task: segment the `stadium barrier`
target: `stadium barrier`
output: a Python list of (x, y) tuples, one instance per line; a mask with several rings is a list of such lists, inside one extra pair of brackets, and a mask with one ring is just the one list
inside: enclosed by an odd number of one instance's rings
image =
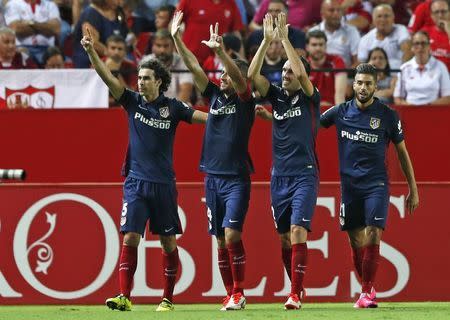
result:
[[(102, 304), (106, 298), (118, 293), (118, 266), (120, 239), (118, 230), (121, 213), (121, 184), (0, 184), (0, 240), (2, 244), (0, 264), (0, 304)], [(381, 259), (377, 280), (377, 289), (380, 301), (450, 301), (449, 282), (441, 280), (450, 268), (450, 257), (448, 253), (448, 225), (450, 221), (450, 183), (419, 183), (421, 206), (413, 216), (408, 216), (404, 204), (408, 189), (404, 183), (394, 183), (391, 187), (389, 221), (381, 246)], [(326, 301), (353, 301), (361, 288), (352, 270), (351, 255), (345, 234), (339, 231), (339, 183), (322, 183), (308, 244), (310, 249), (308, 267), (305, 283), (309, 302)], [(202, 183), (179, 183), (179, 212), (185, 233), (178, 237), (181, 268), (175, 289), (175, 301), (179, 303), (219, 302), (225, 293), (218, 270), (215, 242), (207, 233), (208, 224)], [(255, 182), (253, 186), (250, 207), (245, 226), (244, 239), (247, 258), (245, 288), (249, 303), (283, 301), (289, 290), (289, 282), (282, 265), (278, 237), (275, 232), (269, 203), (269, 184)], [(161, 251), (157, 237), (147, 235), (140, 244), (138, 265), (131, 297), (135, 303), (157, 303), (162, 292)]]
[[(121, 182), (120, 170), (127, 145), (127, 121), (125, 111), (118, 109), (22, 110), (0, 110), (0, 127), (1, 147), (0, 168), (22, 168), (27, 170), (27, 182)], [(450, 150), (447, 146), (450, 133), (448, 122), (450, 118), (450, 106), (401, 106), (395, 108), (400, 112), (408, 150), (412, 159), (418, 181), (450, 181)], [(180, 123), (175, 141), (174, 162), (178, 182), (202, 181), (203, 175), (198, 170), (204, 126)], [(255, 166), (255, 173), (252, 177), (252, 181), (268, 181), (270, 177), (271, 153), (271, 123), (256, 118), (250, 141), (250, 150)], [(317, 152), (319, 159), (321, 181), (338, 181), (338, 160), (335, 128), (319, 130), (317, 142)], [(405, 181), (391, 145), (388, 159), (392, 181)]]

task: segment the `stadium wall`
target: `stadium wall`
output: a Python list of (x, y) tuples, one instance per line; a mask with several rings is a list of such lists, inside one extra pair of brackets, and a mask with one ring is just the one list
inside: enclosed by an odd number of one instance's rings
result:
[[(0, 241), (1, 245), (0, 266), (0, 305), (11, 304), (102, 304), (106, 298), (118, 292), (119, 225), (121, 208), (121, 184), (0, 184)], [(381, 246), (381, 258), (376, 285), (380, 301), (450, 301), (449, 282), (442, 279), (450, 268), (448, 225), (450, 221), (450, 183), (420, 183), (421, 206), (413, 216), (408, 216), (403, 203), (408, 190), (404, 183), (396, 183), (391, 186), (389, 221)], [(361, 288), (352, 271), (351, 255), (345, 234), (339, 231), (339, 183), (322, 183), (308, 244), (309, 249), (308, 270), (305, 280), (308, 301), (353, 301)], [(178, 238), (181, 268), (175, 291), (175, 301), (179, 303), (207, 302), (218, 303), (225, 294), (218, 269), (215, 242), (207, 233), (208, 223), (204, 203), (202, 183), (179, 183), (179, 211), (184, 231)], [(269, 203), (269, 183), (254, 183), (244, 235), (247, 259), (245, 288), (249, 303), (283, 301), (289, 290), (289, 281), (282, 265), (278, 237), (275, 232)], [(147, 235), (141, 243), (139, 251), (139, 264), (136, 272), (132, 298), (135, 303), (157, 303), (162, 292), (161, 250), (156, 237)]]
[[(127, 126), (126, 113), (121, 109), (74, 109), (70, 110), (0, 110), (0, 131), (1, 147), (0, 168), (23, 168), (27, 170), (29, 182), (121, 182), (120, 170), (127, 145)], [(413, 161), (418, 181), (450, 181), (450, 148), (448, 148), (450, 110), (449, 106), (407, 107), (398, 107), (402, 119), (408, 150)], [(190, 125), (182, 123), (178, 129), (175, 145), (174, 163), (178, 181), (185, 182), (202, 181), (203, 176), (198, 170), (198, 166), (204, 129), (203, 125)], [(271, 153), (271, 123), (257, 118), (251, 135), (250, 150), (255, 165), (256, 173), (252, 176), (252, 181), (268, 181), (270, 177)], [(321, 168), (321, 181), (338, 181), (338, 161), (335, 129), (320, 129), (317, 141), (317, 151)], [(391, 149), (389, 156), (391, 181), (404, 181), (402, 174), (394, 153)]]

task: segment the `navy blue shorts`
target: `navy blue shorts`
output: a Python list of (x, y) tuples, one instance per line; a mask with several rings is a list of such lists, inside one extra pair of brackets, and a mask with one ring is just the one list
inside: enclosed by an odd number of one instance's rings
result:
[(318, 192), (318, 178), (314, 175), (304, 176), (282, 177), (272, 176), (271, 181), (271, 201), (273, 216), (278, 233), (282, 234), (290, 231), (290, 225), (296, 225), (301, 226), (311, 232), (311, 222), (316, 204)]
[(131, 232), (140, 233), (143, 237), (147, 220), (149, 220), (149, 229), (153, 234), (164, 235), (170, 235), (181, 234), (182, 230), (178, 214), (177, 193), (175, 182), (171, 184), (157, 183), (136, 179), (131, 177), (127, 177), (124, 184), (123, 191), (123, 205), (120, 224), (120, 230), (122, 233)]
[(384, 229), (387, 221), (389, 202), (389, 190), (388, 186), (378, 186), (364, 191), (353, 188), (342, 186), (342, 197), (340, 209), (340, 222), (341, 230), (351, 230), (367, 226), (375, 226)]
[(207, 214), (209, 222), (209, 234), (217, 236), (224, 236), (224, 228), (230, 228), (235, 230), (242, 231), (245, 218), (249, 205), (251, 185), (250, 179), (247, 177), (220, 176), (208, 174), (205, 178), (205, 190), (206, 196)]

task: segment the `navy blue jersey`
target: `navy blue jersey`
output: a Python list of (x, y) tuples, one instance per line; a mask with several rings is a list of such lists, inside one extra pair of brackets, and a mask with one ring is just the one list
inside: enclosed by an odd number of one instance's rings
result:
[(252, 161), (248, 149), (248, 145), (251, 129), (254, 122), (255, 114), (255, 104), (249, 87), (243, 95), (233, 94), (227, 98), (220, 90), (219, 88), (210, 81), (202, 95), (210, 99), (210, 105), (208, 118), (204, 138), (200, 166), (200, 170), (209, 174), (230, 175), (239, 175), (244, 176), (254, 172)]
[(135, 92), (125, 89), (124, 94), (119, 98), (119, 103), (124, 106), (128, 114), (129, 136), (129, 144), (125, 167), (126, 167), (126, 175), (137, 179), (162, 183), (172, 183), (175, 179), (175, 174), (173, 168), (173, 147), (176, 128), (180, 120), (190, 123), (195, 110), (180, 101), (160, 95), (157, 99), (149, 103), (144, 101), (142, 96)]
[(281, 87), (271, 84), (268, 91), (266, 98), (272, 104), (273, 112), (272, 139), (272, 155), (273, 161), (272, 176), (295, 176), (307, 174), (318, 174), (318, 163), (315, 151), (315, 141), (319, 125), (320, 107), (320, 95), (315, 87), (313, 95), (309, 97), (301, 90), (290, 96)]
[(401, 124), (399, 117), (396, 111), (390, 108), (375, 98), (374, 102), (370, 106), (363, 110), (358, 108), (354, 99), (333, 107), (329, 109), (321, 115), (320, 121), (322, 126), (326, 128), (334, 124), (337, 130), (340, 168), (340, 172), (343, 185), (349, 185), (355, 188), (366, 189), (375, 186), (383, 185), (388, 183), (388, 178), (386, 164), (386, 150), (391, 140), (395, 145), (404, 140)]

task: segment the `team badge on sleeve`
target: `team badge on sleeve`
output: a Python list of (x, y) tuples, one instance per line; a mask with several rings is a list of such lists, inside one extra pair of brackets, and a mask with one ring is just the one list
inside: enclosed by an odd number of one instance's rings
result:
[(377, 118), (371, 117), (370, 122), (370, 126), (372, 129), (376, 129), (379, 128), (380, 124), (380, 122), (381, 122), (379, 118)]
[(166, 118), (169, 116), (169, 108), (170, 107), (167, 106), (159, 108), (159, 112), (161, 116), (161, 117)]

